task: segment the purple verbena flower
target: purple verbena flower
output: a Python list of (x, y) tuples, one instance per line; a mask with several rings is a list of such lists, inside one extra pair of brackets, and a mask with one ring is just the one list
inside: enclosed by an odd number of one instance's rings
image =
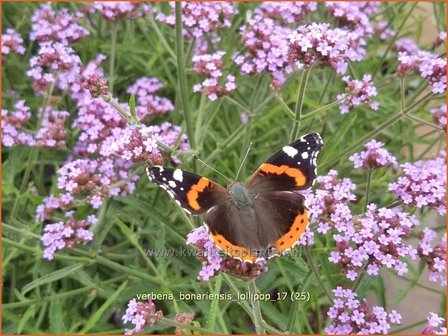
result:
[[(194, 313), (177, 313), (175, 316), (174, 320), (185, 325), (190, 325), (194, 318)], [(185, 334), (185, 333), (181, 327), (176, 327), (175, 329), (175, 333), (176, 335), (180, 335)]]
[(421, 335), (447, 335), (447, 331), (445, 319), (432, 312), (431, 311), (427, 317), (428, 323), (423, 329), (421, 333)]
[(375, 35), (377, 35), (378, 36), (380, 40), (384, 41), (388, 40), (396, 35), (396, 31), (388, 27), (388, 22), (384, 21), (382, 21), (377, 24), (374, 29)]
[(127, 89), (127, 93), (136, 95), (136, 113), (139, 120), (144, 121), (149, 116), (165, 114), (175, 109), (171, 101), (167, 98), (158, 96), (157, 93), (164, 85), (156, 78), (146, 77), (141, 77), (132, 85)]
[[(47, 107), (47, 109), (43, 118), (41, 128), (37, 132), (35, 136), (36, 146), (39, 147), (43, 147), (64, 148), (66, 145), (66, 130), (65, 126), (66, 121), (69, 116), (69, 112), (65, 111), (58, 111), (51, 109)], [(39, 110), (39, 116), (43, 113)]]
[(69, 88), (71, 84), (75, 82), (79, 75), (81, 62), (79, 56), (77, 56), (72, 48), (60, 42), (42, 42), (39, 47), (38, 56), (31, 57), (30, 62), (30, 69), (26, 73), (33, 81), (32, 87), (36, 92), (41, 93), (46, 91), (50, 84), (54, 83), (60, 89), (65, 90)]
[(66, 44), (75, 42), (81, 40), (90, 34), (88, 30), (79, 24), (79, 22), (83, 15), (82, 13), (78, 12), (71, 14), (68, 10), (64, 8), (58, 11), (55, 11), (50, 4), (41, 4), (40, 9), (35, 10), (31, 18), (32, 23), (30, 37), (31, 40), (40, 42), (49, 41), (58, 41)]
[(405, 163), (401, 165), (404, 175), (399, 177), (397, 181), (389, 184), (389, 189), (406, 204), (419, 208), (426, 207), (426, 206), (438, 211), (440, 215), (446, 214), (446, 151), (441, 151), (439, 157), (431, 160), (419, 161), (412, 163)]
[(292, 71), (292, 67), (288, 65), (288, 36), (292, 31), (288, 28), (283, 27), (277, 24), (271, 19), (257, 14), (255, 17), (249, 20), (248, 24), (240, 28), (241, 41), (245, 48), (245, 52), (233, 55), (233, 60), (239, 67), (242, 74), (251, 75), (258, 73), (269, 73), (273, 79), (273, 86), (278, 88), (285, 80), (285, 74)]
[(445, 104), (443, 104), (437, 108), (434, 108), (430, 110), (431, 113), (434, 121), (436, 124), (440, 124), (446, 131), (447, 119), (447, 105)]
[(213, 54), (206, 54), (198, 55), (193, 57), (194, 68), (197, 74), (207, 77), (202, 82), (194, 85), (192, 89), (196, 92), (200, 92), (206, 95), (212, 101), (224, 95), (229, 95), (236, 88), (234, 76), (229, 74), (223, 79), (220, 78), (224, 77), (223, 70), (223, 57), (226, 53), (222, 51), (218, 51)]
[(3, 146), (8, 147), (15, 145), (24, 145), (33, 146), (35, 145), (35, 141), (34, 137), (30, 134), (24, 131), (24, 127), (28, 122), (31, 117), (31, 113), (29, 107), (25, 105), (25, 100), (20, 100), (15, 103), (13, 112), (7, 111), (9, 110), (2, 109), (2, 142)]
[(109, 87), (106, 79), (102, 77), (97, 73), (93, 73), (83, 79), (81, 84), (83, 89), (88, 90), (91, 95), (93, 98), (97, 98), (101, 96), (105, 96), (109, 95)]
[(395, 41), (392, 47), (392, 50), (398, 52), (405, 52), (410, 55), (416, 53), (420, 51), (419, 47), (416, 44), (413, 39), (407, 38), (402, 38)]
[(138, 16), (140, 13), (137, 12), (137, 8), (140, 4), (138, 2), (124, 1), (102, 1), (98, 2), (94, 2), (94, 7), (101, 15), (105, 19), (109, 21), (116, 21), (124, 17), (131, 17)]
[(14, 29), (8, 28), (5, 33), (2, 34), (1, 41), (1, 47), (2, 55), (7, 55), (11, 53), (24, 54), (26, 50), (23, 46), (23, 40), (20, 34), (15, 31)]
[(364, 36), (369, 37), (373, 35), (374, 30), (370, 22), (369, 15), (379, 12), (380, 7), (380, 3), (368, 2), (326, 2), (325, 4), (328, 9), (331, 16), (341, 24), (356, 32), (360, 36)]
[(439, 46), (443, 44), (443, 46), (446, 42), (447, 37), (447, 33), (445, 31), (441, 31), (438, 35), (434, 43), (435, 46)]
[(366, 299), (361, 302), (358, 299), (356, 293), (349, 289), (345, 289), (338, 287), (333, 290), (335, 297), (334, 305), (327, 311), (327, 316), (332, 319), (332, 323), (324, 330), (328, 334), (387, 334), (390, 328), (392, 323), (399, 324), (401, 320), (401, 315), (393, 309), (389, 314), (381, 307), (375, 306), (370, 309)]
[(259, 15), (278, 21), (283, 25), (288, 24), (296, 24), (305, 19), (309, 12), (317, 10), (317, 2), (277, 2), (269, 1), (261, 3), (259, 7), (255, 11), (255, 15)]
[(77, 220), (72, 217), (71, 213), (67, 213), (68, 217), (66, 222), (60, 222), (52, 224), (48, 224), (44, 227), (41, 241), (45, 248), (44, 250), (43, 259), (52, 260), (56, 251), (66, 248), (70, 249), (84, 242), (93, 240), (93, 234), (88, 229), (91, 225), (96, 223), (96, 217), (90, 216), (85, 220)]
[(337, 97), (341, 102), (340, 109), (341, 114), (346, 114), (349, 110), (362, 104), (368, 105), (372, 110), (378, 110), (378, 103), (371, 101), (373, 97), (377, 96), (377, 91), (370, 74), (365, 74), (362, 80), (354, 80), (349, 77), (350, 76), (346, 76), (342, 79), (346, 82), (346, 93), (339, 94)]
[(349, 159), (353, 162), (355, 168), (360, 169), (372, 169), (393, 166), (397, 170), (398, 166), (396, 159), (390, 152), (383, 148), (384, 143), (377, 141), (374, 139), (365, 144), (366, 151), (362, 152), (353, 154)]
[(403, 239), (409, 235), (412, 228), (419, 224), (415, 217), (409, 215), (397, 208), (391, 209), (383, 208), (377, 209), (376, 205), (370, 204), (365, 215), (354, 219), (355, 223), (355, 230), (343, 235), (337, 234), (333, 236), (336, 242), (336, 250), (329, 256), (329, 261), (341, 266), (341, 273), (346, 275), (352, 281), (358, 277), (362, 269), (366, 268), (367, 273), (372, 276), (378, 275), (381, 267), (393, 268), (401, 276), (407, 272), (407, 268), (405, 263), (398, 258), (401, 257), (408, 257), (415, 259), (417, 251), (410, 245), (404, 244)]
[(330, 24), (326, 23), (311, 23), (313, 24), (299, 26), (296, 30), (291, 33), (289, 37), (289, 46), (288, 57), (289, 61), (300, 68), (304, 66), (310, 66), (314, 64), (328, 65), (341, 74), (345, 73), (348, 65), (346, 60), (359, 61), (363, 59), (366, 52), (364, 47), (366, 44), (365, 40), (355, 32), (338, 28), (330, 29)]
[(437, 233), (435, 231), (428, 228), (424, 228), (417, 250), (420, 257), (428, 266), (429, 272), (429, 280), (433, 282), (440, 281), (441, 287), (446, 287), (446, 236), (444, 236), (439, 244), (432, 246), (431, 243), (437, 236)]
[[(188, 38), (198, 38), (222, 28), (230, 28), (232, 16), (236, 13), (236, 10), (233, 3), (229, 2), (182, 2), (182, 17), (184, 30), (183, 35)], [(171, 12), (167, 15), (161, 12), (156, 15), (156, 19), (172, 27), (175, 25), (175, 3), (170, 1)]]
[(396, 71), (399, 77), (405, 77), (415, 73), (428, 80), (428, 82), (432, 87), (432, 91), (434, 94), (441, 93), (445, 93), (446, 89), (446, 76), (447, 72), (446, 67), (446, 58), (439, 57), (438, 55), (425, 51), (419, 50), (411, 52), (407, 50), (398, 53), (398, 58), (399, 64)]
[(125, 330), (125, 335), (130, 335), (136, 332), (142, 332), (145, 327), (149, 326), (153, 326), (155, 323), (163, 318), (163, 313), (161, 310), (157, 311), (154, 303), (150, 299), (146, 302), (137, 302), (135, 298), (129, 301), (126, 312), (122, 317), (122, 319), (125, 324), (131, 322), (134, 326), (134, 328)]

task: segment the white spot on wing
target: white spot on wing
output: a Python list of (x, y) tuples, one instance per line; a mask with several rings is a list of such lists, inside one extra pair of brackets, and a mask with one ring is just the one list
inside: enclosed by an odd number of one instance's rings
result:
[(283, 148), (283, 152), (284, 152), (289, 156), (292, 158), (298, 153), (298, 150), (290, 146), (284, 146)]
[(170, 180), (168, 183), (170, 187), (175, 188), (176, 188), (177, 185), (176, 184), (174, 181)]
[(302, 159), (307, 159), (309, 157), (309, 153), (307, 152), (303, 152), (301, 155)]
[(173, 178), (178, 181), (181, 182), (183, 181), (183, 174), (181, 170), (180, 169), (176, 169), (173, 174)]

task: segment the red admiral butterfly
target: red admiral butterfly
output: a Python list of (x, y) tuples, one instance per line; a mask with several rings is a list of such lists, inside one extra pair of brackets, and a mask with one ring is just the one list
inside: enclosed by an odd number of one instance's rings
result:
[(166, 168), (159, 166), (147, 167), (148, 179), (166, 190), (187, 213), (198, 214), (207, 211), (205, 221), (215, 245), (231, 256), (241, 260), (253, 262), (261, 258), (266, 259), (286, 252), (297, 244), (308, 226), (308, 212), (304, 203), (304, 197), (294, 191), (310, 188), (316, 176), (316, 158), (324, 143), (318, 133), (312, 133), (304, 136), (281, 149), (258, 168), (245, 185), (231, 180), (227, 189), (205, 177), (178, 169)]

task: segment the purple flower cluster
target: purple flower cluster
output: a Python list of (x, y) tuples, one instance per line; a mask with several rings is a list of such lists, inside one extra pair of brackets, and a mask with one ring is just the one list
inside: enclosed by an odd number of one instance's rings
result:
[(392, 50), (398, 52), (405, 52), (409, 54), (413, 54), (419, 52), (420, 50), (416, 43), (415, 43), (413, 39), (409, 38), (401, 38), (396, 41), (393, 45)]
[(124, 17), (132, 17), (138, 15), (136, 11), (139, 4), (138, 2), (122, 1), (101, 1), (94, 3), (94, 8), (101, 14), (103, 18), (109, 21), (116, 21)]
[[(58, 111), (50, 109), (51, 110), (46, 111), (42, 123), (41, 127), (38, 131), (35, 137), (37, 147), (49, 147), (62, 148), (66, 146), (66, 133), (65, 124), (70, 112), (65, 111)], [(39, 111), (39, 117), (42, 112), (43, 111)]]
[(39, 47), (38, 56), (35, 56), (30, 59), (30, 70), (27, 71), (27, 75), (33, 80), (32, 86), (34, 90), (40, 93), (47, 91), (50, 84), (54, 84), (60, 89), (65, 90), (69, 88), (76, 80), (79, 75), (81, 63), (79, 56), (77, 56), (72, 48), (60, 42), (55, 42), (50, 41), (40, 43)]
[(437, 237), (437, 233), (435, 231), (425, 227), (422, 236), (420, 242), (417, 248), (418, 254), (423, 261), (428, 265), (429, 273), (429, 280), (433, 282), (440, 281), (441, 287), (446, 287), (446, 258), (447, 254), (446, 245), (446, 236), (443, 237), (440, 243), (434, 246), (431, 246), (431, 242)]
[(362, 303), (357, 297), (356, 293), (349, 289), (345, 289), (338, 287), (332, 291), (335, 296), (334, 305), (327, 311), (327, 316), (332, 319), (332, 324), (325, 329), (326, 334), (343, 334), (347, 335), (354, 334), (387, 334), (391, 326), (390, 323), (400, 324), (401, 319), (401, 315), (393, 309), (390, 314), (386, 312), (383, 307), (377, 306), (373, 306), (371, 310), (365, 298)]
[(20, 34), (15, 31), (14, 29), (8, 28), (5, 33), (2, 34), (1, 39), (1, 47), (2, 55), (7, 55), (11, 53), (25, 54), (25, 49), (23, 46), (23, 40)]
[(266, 72), (270, 74), (273, 79), (273, 86), (278, 88), (285, 80), (285, 72), (292, 72), (292, 67), (288, 65), (288, 47), (287, 38), (291, 30), (276, 24), (272, 19), (264, 17), (260, 15), (256, 15), (253, 19), (249, 20), (248, 24), (240, 28), (240, 34), (242, 39), (242, 43), (246, 49), (244, 54), (238, 53), (233, 56), (234, 63), (238, 65), (242, 74), (251, 75)]
[(87, 90), (93, 98), (97, 98), (101, 96), (108, 96), (110, 92), (109, 91), (109, 87), (106, 80), (101, 76), (97, 73), (96, 72), (83, 79), (81, 85), (83, 89)]
[(66, 248), (69, 249), (84, 242), (91, 241), (93, 238), (93, 234), (88, 229), (91, 225), (96, 224), (97, 218), (92, 215), (88, 216), (86, 220), (77, 220), (73, 218), (73, 212), (68, 212), (65, 216), (68, 218), (66, 222), (60, 222), (52, 224), (47, 224), (42, 231), (44, 232), (41, 238), (42, 243), (45, 247), (44, 251), (43, 258), (48, 260), (52, 260), (56, 251)]
[(8, 147), (15, 145), (22, 145), (35, 146), (35, 140), (33, 136), (23, 130), (25, 126), (28, 122), (31, 117), (31, 113), (29, 107), (25, 105), (25, 100), (20, 100), (15, 103), (14, 107), (15, 111), (10, 113), (7, 109), (2, 109), (2, 142), (3, 146)]
[[(182, 16), (184, 29), (183, 36), (190, 38), (198, 38), (211, 33), (219, 29), (231, 27), (231, 22), (232, 16), (237, 12), (232, 2), (182, 2)], [(160, 12), (156, 15), (156, 19), (172, 27), (175, 25), (175, 3), (170, 1), (171, 12), (167, 15)]]
[(398, 178), (396, 182), (389, 184), (389, 189), (407, 205), (416, 206), (417, 208), (428, 207), (438, 211), (440, 215), (446, 214), (446, 155), (445, 151), (441, 151), (440, 156), (434, 159), (425, 161), (418, 161), (413, 163), (405, 163), (401, 165), (404, 175)]
[(396, 32), (396, 31), (388, 27), (388, 22), (384, 21), (382, 21), (377, 24), (374, 29), (375, 34), (379, 37), (379, 39), (384, 41), (389, 39), (395, 36)]
[(283, 25), (288, 24), (296, 24), (304, 20), (311, 11), (315, 11), (317, 8), (317, 2), (271, 2), (263, 2), (255, 11), (255, 13), (273, 20), (278, 21)]
[(432, 312), (430, 312), (427, 318), (428, 322), (428, 323), (424, 328), (421, 333), (421, 335), (447, 335), (448, 333), (447, 331), (445, 319)]
[[(194, 318), (194, 313), (178, 313), (177, 315), (176, 313), (174, 320), (185, 325), (190, 325)], [(178, 327), (175, 328), (175, 333), (176, 335), (180, 335), (184, 334), (184, 332), (182, 328)]]
[(265, 260), (261, 260), (254, 263), (245, 262), (226, 256), (222, 257), (220, 249), (215, 245), (209, 234), (207, 226), (202, 226), (195, 229), (188, 234), (186, 243), (195, 246), (199, 251), (197, 255), (197, 259), (202, 262), (202, 268), (197, 278), (201, 281), (207, 281), (217, 274), (221, 271), (229, 273), (237, 277), (248, 280), (256, 278), (262, 273), (267, 271)]
[(317, 231), (324, 234), (331, 230), (335, 230), (339, 232), (343, 232), (352, 233), (354, 230), (352, 222), (352, 218), (351, 211), (349, 207), (350, 202), (356, 201), (356, 197), (352, 191), (357, 187), (347, 178), (340, 180), (336, 178), (337, 174), (336, 170), (330, 170), (326, 176), (317, 176), (316, 180), (317, 188), (315, 191), (308, 190), (305, 194), (309, 212), (310, 222), (318, 226)]
[(410, 54), (408, 51), (398, 52), (398, 58), (399, 64), (396, 71), (399, 77), (405, 77), (415, 73), (428, 80), (429, 83), (432, 87), (432, 91), (434, 94), (446, 92), (446, 76), (447, 72), (446, 67), (446, 58), (439, 57), (438, 55), (425, 51), (419, 50)]
[(79, 12), (72, 14), (65, 8), (58, 11), (53, 10), (50, 4), (42, 4), (33, 14), (31, 18), (32, 22), (30, 38), (31, 40), (40, 42), (51, 41), (57, 41), (66, 44), (75, 42), (81, 40), (90, 34), (88, 30), (79, 24), (80, 19), (82, 18), (83, 14)]
[(373, 139), (366, 144), (365, 145), (366, 150), (362, 152), (353, 154), (349, 159), (353, 162), (355, 168), (360, 169), (373, 169), (392, 166), (396, 169), (398, 168), (397, 160), (390, 152), (383, 148), (384, 143), (377, 141)]
[(373, 27), (368, 16), (378, 12), (381, 4), (373, 2), (326, 2), (325, 4), (331, 16), (342, 25), (347, 27), (355, 32), (359, 35), (369, 37), (373, 35), (374, 31)]
[(355, 61), (359, 61), (363, 59), (366, 52), (365, 48), (366, 42), (360, 35), (355, 32), (338, 28), (330, 29), (330, 24), (326, 23), (312, 23), (312, 24), (300, 26), (289, 36), (289, 46), (288, 57), (290, 62), (294, 63), (300, 68), (305, 65), (310, 66), (314, 64), (330, 65), (337, 73), (344, 74), (348, 68), (347, 60)]
[(137, 302), (135, 298), (129, 301), (126, 312), (122, 317), (123, 322), (126, 323), (131, 322), (135, 327), (131, 329), (125, 329), (125, 334), (130, 335), (136, 332), (142, 332), (145, 327), (149, 326), (153, 326), (155, 323), (163, 318), (163, 313), (161, 310), (157, 311), (154, 303), (150, 299), (146, 302)]
[(436, 38), (435, 42), (434, 43), (435, 46), (439, 46), (443, 44), (443, 46), (446, 42), (447, 37), (447, 33), (445, 31), (441, 31)]
[(219, 81), (224, 75), (222, 71), (223, 65), (223, 57), (226, 53), (222, 51), (217, 51), (216, 53), (199, 55), (193, 57), (194, 68), (196, 73), (206, 77), (206, 79), (200, 83), (193, 85), (193, 92), (200, 92), (204, 94), (212, 101), (224, 95), (229, 95), (236, 88), (234, 76), (229, 74), (226, 76), (224, 80)]
[[(149, 162), (153, 164), (161, 165), (164, 161), (163, 157), (164, 153), (157, 143), (160, 143), (171, 148), (174, 147), (181, 131), (180, 126), (173, 126), (170, 122), (165, 122), (160, 125), (146, 127), (144, 126), (139, 128), (132, 126), (122, 129), (116, 129), (104, 142), (101, 149), (102, 155), (114, 155), (120, 158), (126, 162)], [(177, 151), (182, 152), (190, 149), (187, 137), (183, 134), (180, 141)], [(176, 163), (181, 163), (174, 155), (170, 158)]]
[(144, 121), (149, 116), (165, 114), (174, 110), (174, 107), (170, 100), (164, 97), (157, 96), (156, 93), (164, 86), (157, 78), (144, 77), (140, 78), (132, 85), (127, 89), (127, 93), (136, 95), (136, 113), (139, 120)]
[(341, 114), (346, 114), (351, 109), (362, 104), (367, 104), (373, 111), (378, 109), (378, 102), (372, 102), (372, 98), (377, 96), (377, 91), (370, 74), (364, 74), (363, 79), (361, 80), (351, 80), (349, 76), (345, 76), (343, 79), (346, 83), (346, 93), (339, 94), (337, 98), (342, 101), (340, 106), (340, 110)]
[(447, 108), (446, 104), (444, 104), (440, 106), (440, 107), (432, 109), (430, 111), (432, 115), (433, 119), (435, 123), (441, 125), (446, 131), (447, 119)]
[(376, 204), (370, 204), (365, 215), (353, 219), (355, 229), (343, 234), (335, 234), (333, 237), (336, 242), (336, 250), (330, 254), (329, 261), (341, 266), (341, 273), (347, 276), (347, 278), (353, 281), (358, 277), (362, 269), (366, 269), (368, 275), (373, 276), (378, 275), (381, 267), (385, 266), (394, 269), (400, 277), (408, 271), (405, 263), (398, 258), (401, 257), (409, 257), (415, 260), (417, 252), (411, 245), (405, 245), (402, 240), (408, 236), (413, 227), (418, 226), (418, 221), (414, 216), (410, 216), (406, 213), (397, 208), (391, 209), (383, 208), (377, 209)]

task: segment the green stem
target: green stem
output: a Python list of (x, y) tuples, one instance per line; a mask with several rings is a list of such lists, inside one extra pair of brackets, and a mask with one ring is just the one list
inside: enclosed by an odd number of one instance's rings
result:
[(318, 281), (321, 288), (323, 292), (328, 298), (331, 304), (333, 304), (333, 298), (331, 294), (326, 287), (323, 282), (317, 269), (316, 265), (315, 265), (310, 252), (308, 246), (304, 246), (305, 253), (308, 260), (310, 266), (315, 276)]
[(344, 99), (340, 99), (332, 102), (304, 115), (301, 118), (301, 120), (306, 120), (312, 118), (313, 118), (326, 111), (334, 107), (339, 105), (343, 100)]
[[(182, 32), (183, 28), (182, 21), (182, 2), (176, 2), (175, 5), (176, 21), (175, 25), (176, 31), (176, 50), (177, 70), (179, 82), (180, 94), (183, 112), (186, 125), (186, 129), (187, 133), (190, 143), (190, 148), (194, 150), (196, 149), (196, 145), (195, 140), (193, 127), (192, 126), (191, 117), (189, 113), (188, 100), (187, 85), (187, 81), (185, 68), (184, 47), (184, 42)], [(197, 161), (192, 161), (193, 169), (194, 169)]]
[(367, 182), (366, 192), (365, 201), (364, 210), (363, 212), (365, 213), (369, 204), (370, 189), (371, 185), (371, 177), (373, 169), (371, 168), (368, 169)]
[(444, 132), (445, 130), (443, 128), (436, 125), (428, 121), (422, 119), (418, 117), (410, 115), (407, 115), (406, 117), (411, 120), (416, 122), (421, 123), (430, 127), (436, 129), (441, 132)]
[(298, 90), (297, 99), (295, 107), (295, 121), (292, 128), (290, 136), (290, 142), (297, 138), (299, 132), (300, 126), (301, 116), (304, 98), (305, 91), (311, 68), (305, 68), (302, 72), (299, 82), (299, 86)]
[(131, 122), (131, 117), (128, 113), (128, 112), (124, 110), (121, 106), (114, 101), (110, 93), (108, 96), (101, 96), (104, 101), (108, 103), (113, 107), (129, 122)]
[[(259, 301), (256, 299), (251, 299), (251, 303), (253, 314), (253, 322), (255, 326), (256, 332), (258, 334), (266, 334), (265, 330), (262, 316)], [(248, 282), (248, 289), (250, 297), (253, 298), (257, 293), (257, 288), (255, 282), (255, 280), (252, 280)]]
[(355, 292), (358, 290), (364, 276), (365, 275), (368, 264), (367, 262), (362, 268), (362, 269), (357, 278), (352, 288), (352, 291)]
[(346, 155), (349, 154), (363, 144), (376, 136), (384, 130), (394, 124), (402, 118), (408, 113), (421, 104), (425, 103), (430, 99), (433, 94), (432, 92), (429, 92), (417, 101), (407, 107), (402, 111), (396, 113), (389, 118), (357, 141), (346, 149), (329, 160), (321, 165), (320, 168), (324, 170), (335, 165), (342, 158)]
[(405, 80), (404, 78), (400, 78), (400, 96), (401, 112), (403, 112), (405, 108)]
[(109, 84), (110, 92), (113, 92), (113, 88), (115, 80), (115, 59), (116, 55), (117, 35), (118, 29), (117, 22), (111, 22), (111, 50), (110, 54), (109, 75)]

